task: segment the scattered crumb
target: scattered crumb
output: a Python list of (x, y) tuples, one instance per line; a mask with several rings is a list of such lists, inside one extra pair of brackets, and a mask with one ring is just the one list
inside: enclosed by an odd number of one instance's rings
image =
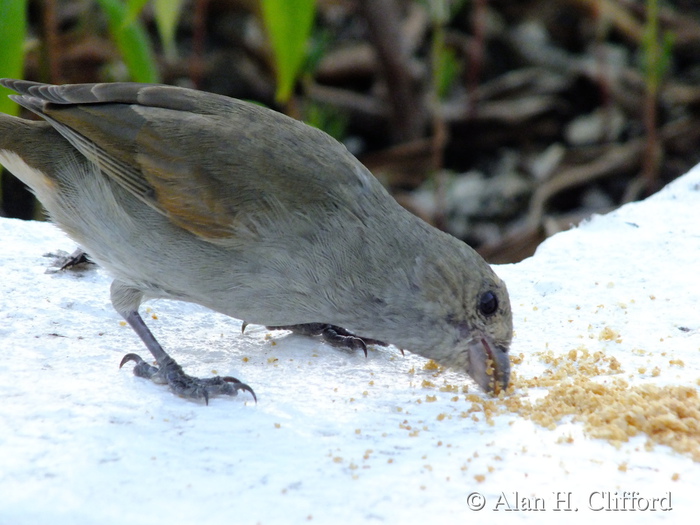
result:
[[(649, 437), (644, 448), (651, 451), (656, 444), (666, 445), (700, 463), (700, 395), (696, 388), (688, 386), (658, 386), (651, 384), (631, 385), (622, 377), (625, 372), (617, 359), (600, 351), (590, 351), (583, 345), (559, 355), (550, 350), (532, 354), (550, 367), (543, 373), (533, 378), (521, 378), (514, 370), (507, 394), (495, 398), (477, 394), (468, 394), (464, 388), (466, 409), (455, 412), (455, 417), (469, 418), (475, 421), (485, 420), (493, 426), (495, 416), (507, 412), (517, 414), (553, 431), (562, 421), (582, 423), (585, 435), (591, 438), (605, 439), (616, 446), (642, 433)], [(530, 389), (548, 390), (544, 397), (531, 400), (528, 396)], [(575, 442), (572, 435), (564, 435), (557, 439), (557, 443), (568, 444)], [(603, 339), (619, 337), (615, 331), (606, 327)], [(451, 418), (448, 414), (440, 413), (435, 418), (439, 421)], [(437, 396), (425, 395), (425, 402), (437, 402)], [(671, 366), (684, 366), (681, 360), (669, 360)], [(662, 372), (655, 366), (650, 375), (657, 377)], [(636, 355), (650, 355), (645, 350), (634, 349)], [(638, 374), (647, 374), (647, 367), (637, 367)], [(407, 420), (400, 427), (412, 430)], [(627, 462), (617, 468), (626, 472)], [(458, 396), (453, 396), (451, 402), (459, 402)], [(511, 355), (511, 362), (516, 363), (516, 359)]]
[[(644, 448), (651, 450), (655, 444), (663, 444), (700, 462), (700, 396), (695, 388), (686, 386), (658, 386), (651, 384), (631, 386), (624, 379), (617, 377), (600, 382), (596, 380), (598, 376), (618, 375), (624, 372), (617, 360), (600, 352), (592, 352), (580, 347), (561, 356), (554, 356), (551, 351), (540, 353), (540, 360), (552, 366), (546, 373), (531, 379), (520, 379), (516, 376), (513, 386), (508, 391), (512, 393), (531, 388), (549, 388), (546, 396), (533, 402), (523, 397), (512, 395), (499, 401), (502, 406), (547, 428), (554, 429), (562, 419), (583, 423), (584, 430), (589, 437), (605, 439), (617, 446), (631, 437), (644, 433), (650, 438)], [(478, 396), (472, 396), (473, 407), (479, 407)], [(656, 366), (652, 371), (654, 378), (661, 373)], [(481, 410), (487, 410), (483, 399)], [(647, 369), (639, 368), (641, 374)]]
[(438, 370), (441, 368), (440, 367), (436, 362), (431, 359), (423, 366), (424, 370)]
[(495, 370), (493, 366), (493, 359), (486, 359), (485, 363), (486, 367), (485, 371), (486, 375), (492, 377), (489, 381), (489, 389), (493, 391), (500, 392), (500, 387), (494, 383), (494, 376)]
[(524, 355), (525, 354), (521, 353), (516, 356), (514, 355), (510, 355), (510, 360), (511, 364), (518, 365), (522, 363), (524, 359)]
[(599, 340), (613, 340), (618, 343), (623, 342), (618, 332), (609, 327), (605, 327), (599, 334)]

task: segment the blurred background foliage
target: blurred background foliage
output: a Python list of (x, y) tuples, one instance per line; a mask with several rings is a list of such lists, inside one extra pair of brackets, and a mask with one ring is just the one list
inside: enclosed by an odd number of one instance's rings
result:
[[(0, 76), (58, 83), (122, 81), (159, 82), (191, 87), (255, 101), (315, 125), (345, 143), (409, 210), (477, 247), (489, 261), (516, 261), (531, 254), (542, 239), (588, 217), (650, 194), (700, 161), (700, 3), (689, 0), (217, 0), (0, 0)], [(38, 217), (32, 200), (13, 177), (3, 174), (0, 213), (14, 217)], [(19, 110), (2, 92), (0, 110), (12, 114)]]
[[(16, 78), (23, 76), (24, 55), (25, 51), (26, 19), (27, 12), (26, 0), (0, 0), (0, 57), (0, 77)], [(16, 115), (18, 111), (17, 105), (6, 97), (13, 92), (0, 86), (0, 112)]]

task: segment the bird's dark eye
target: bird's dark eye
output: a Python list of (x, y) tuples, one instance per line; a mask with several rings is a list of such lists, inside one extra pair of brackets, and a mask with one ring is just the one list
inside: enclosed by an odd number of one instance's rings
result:
[(493, 314), (497, 311), (498, 307), (498, 300), (495, 294), (491, 291), (487, 291), (480, 296), (479, 303), (479, 311), (485, 316), (489, 316)]

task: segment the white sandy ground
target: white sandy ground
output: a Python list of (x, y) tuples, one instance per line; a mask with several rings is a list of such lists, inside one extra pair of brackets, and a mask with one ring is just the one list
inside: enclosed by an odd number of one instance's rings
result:
[[(101, 269), (47, 274), (47, 252), (74, 249), (76, 245), (50, 224), (0, 219), (0, 524), (218, 524), (337, 523), (440, 524), (528, 520), (589, 522), (597, 518), (639, 523), (666, 518), (678, 522), (699, 512), (700, 463), (663, 445), (647, 451), (643, 434), (617, 448), (605, 440), (588, 438), (581, 424), (566, 419), (550, 431), (515, 413), (496, 415), (491, 423), (459, 416), (473, 404), (461, 393), (439, 391), (446, 382), (482, 396), (462, 373), (427, 370), (425, 359), (393, 349), (371, 349), (368, 359), (331, 348), (321, 342), (253, 326), (240, 336), (240, 322), (189, 304), (165, 301), (148, 303), (147, 320), (162, 344), (190, 373), (207, 376), (214, 371), (239, 378), (254, 387), (260, 401), (255, 405), (248, 394), (214, 400), (207, 406), (178, 398), (163, 387), (133, 376), (130, 364), (120, 371), (117, 364), (126, 352), (148, 353), (108, 303), (109, 276)], [(700, 373), (700, 167), (655, 196), (550, 238), (530, 260), (496, 268), (511, 292), (516, 334), (511, 352), (524, 358), (513, 370), (522, 378), (538, 376), (548, 367), (537, 356), (548, 349), (558, 356), (580, 346), (616, 357), (629, 384), (682, 385), (697, 389)], [(621, 500), (624, 492), (636, 493), (637, 507), (655, 504), (672, 510), (610, 512), (603, 509)], [(519, 504), (545, 506), (544, 512), (507, 511)], [(597, 337), (607, 327), (619, 334), (618, 342)], [(532, 389), (531, 396), (543, 396), (547, 391)], [(679, 358), (683, 366), (668, 363)]]

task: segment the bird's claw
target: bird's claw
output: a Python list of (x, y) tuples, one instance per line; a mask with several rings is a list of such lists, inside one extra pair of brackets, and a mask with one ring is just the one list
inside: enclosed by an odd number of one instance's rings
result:
[(322, 323), (307, 323), (305, 324), (278, 326), (269, 326), (266, 328), (275, 330), (279, 329), (290, 330), (296, 334), (310, 336), (321, 336), (323, 340), (336, 347), (348, 349), (353, 351), (358, 350), (362, 350), (366, 358), (368, 356), (367, 345), (371, 345), (388, 346), (384, 342), (369, 338), (361, 337), (355, 335), (341, 327)]
[(236, 378), (229, 376), (222, 377), (218, 376), (207, 378), (199, 378), (187, 375), (176, 361), (169, 357), (165, 362), (155, 366), (149, 364), (136, 354), (131, 353), (124, 356), (120, 364), (120, 368), (129, 361), (135, 362), (134, 375), (148, 379), (160, 384), (167, 384), (175, 394), (185, 398), (194, 399), (202, 399), (207, 405), (211, 396), (226, 395), (236, 396), (239, 390), (249, 392), (257, 404), (257, 398), (252, 388)]
[(127, 362), (132, 361), (133, 361), (138, 364), (145, 361), (137, 354), (133, 353), (125, 354), (121, 361), (119, 366), (120, 370)]
[(234, 387), (239, 390), (246, 391), (250, 393), (254, 399), (257, 404), (257, 399), (256, 395), (251, 387), (246, 384), (242, 382), (236, 378), (230, 376), (226, 376), (221, 379), (227, 383), (233, 383)]

